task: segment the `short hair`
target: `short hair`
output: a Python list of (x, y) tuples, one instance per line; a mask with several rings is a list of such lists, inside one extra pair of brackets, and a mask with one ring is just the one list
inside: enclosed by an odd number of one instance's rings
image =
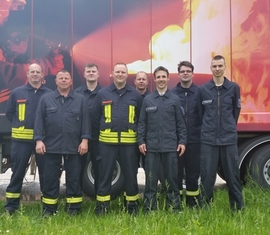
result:
[(139, 73), (144, 73), (148, 79), (148, 74), (144, 71), (138, 71), (135, 76), (135, 80), (137, 76)]
[(87, 68), (96, 67), (98, 70), (98, 66), (96, 64), (92, 63), (89, 63), (85, 65), (85, 70)]
[(180, 61), (180, 64), (179, 62), (177, 69), (179, 74), (180, 73), (180, 69), (183, 65), (184, 66), (191, 68), (192, 72), (194, 71), (194, 67), (192, 63), (188, 61)]
[(122, 62), (116, 62), (118, 63), (114, 64), (113, 69), (114, 71), (114, 68), (118, 65), (124, 65), (126, 68), (128, 73), (128, 68), (126, 64)]
[(166, 75), (169, 76), (169, 72), (168, 69), (162, 66), (160, 66), (155, 69), (153, 75), (154, 73), (154, 77), (156, 77), (156, 73), (159, 71), (164, 71), (168, 74)]
[(226, 62), (224, 57), (221, 55), (217, 55), (213, 57), (212, 60), (212, 61), (215, 60), (219, 60), (223, 59), (224, 61), (225, 62)]
[(37, 63), (33, 63), (31, 64), (29, 65), (27, 70), (29, 73), (30, 67), (32, 65), (38, 65), (41, 69), (42, 74), (43, 73), (43, 69), (41, 65)]
[(65, 69), (62, 69), (60, 70), (56, 73), (56, 77), (59, 73), (69, 73), (71, 77), (71, 75), (69, 71)]

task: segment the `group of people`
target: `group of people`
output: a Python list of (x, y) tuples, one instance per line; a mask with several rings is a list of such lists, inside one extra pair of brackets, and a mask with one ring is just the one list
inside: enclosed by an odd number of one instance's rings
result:
[(124, 190), (124, 207), (129, 214), (136, 214), (139, 209), (139, 199), (137, 178), (139, 154), (143, 155), (143, 165), (146, 177), (143, 210), (146, 214), (158, 209), (157, 198), (157, 187), (160, 170), (164, 175), (164, 187), (166, 194), (166, 209), (176, 213), (182, 209), (183, 193), (182, 181), (184, 176), (186, 180), (186, 206), (198, 208), (210, 206), (213, 200), (213, 192), (218, 166), (222, 168), (229, 190), (230, 207), (234, 211), (242, 210), (244, 206), (238, 166), (237, 137), (236, 127), (241, 107), (239, 86), (225, 77), (226, 63), (224, 57), (217, 55), (212, 59), (210, 68), (213, 75), (212, 80), (199, 87), (193, 83), (194, 67), (189, 61), (181, 61), (177, 67), (180, 81), (174, 89), (168, 89), (169, 71), (163, 66), (157, 67), (152, 74), (156, 88), (151, 94), (148, 90), (148, 76), (143, 70), (137, 73), (134, 81), (136, 88), (127, 83), (128, 69), (125, 63), (115, 63), (112, 73), (113, 81), (109, 86), (102, 88), (98, 82), (98, 66), (94, 64), (86, 64), (84, 72), (86, 84), (72, 91), (72, 77), (68, 71), (62, 70), (56, 74), (56, 91), (51, 91), (42, 84), (42, 67), (37, 64), (31, 64), (27, 70), (28, 84), (13, 90), (8, 101), (6, 116), (12, 123), (12, 174), (10, 183), (6, 191), (7, 202), (4, 209), (12, 215), (19, 207), (21, 189), (25, 171), (31, 154), (35, 151), (40, 178), (40, 186), (42, 194), (43, 216), (49, 216), (56, 213), (58, 203), (60, 166), (63, 158), (66, 175), (66, 211), (71, 215), (76, 215), (81, 212), (83, 172), (89, 151), (95, 177), (96, 202), (95, 215), (104, 215), (110, 210), (111, 190), (111, 181), (115, 165), (118, 159), (125, 179)]

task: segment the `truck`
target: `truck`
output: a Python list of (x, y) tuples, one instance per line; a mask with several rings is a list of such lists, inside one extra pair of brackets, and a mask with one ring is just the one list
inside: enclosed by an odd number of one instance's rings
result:
[[(112, 82), (111, 72), (114, 64), (118, 62), (123, 62), (127, 64), (129, 72), (128, 82), (132, 84), (137, 71), (146, 71), (149, 75), (149, 89), (153, 90), (152, 72), (159, 65), (165, 66), (170, 72), (170, 79), (169, 88), (174, 87), (179, 81), (177, 70), (177, 65), (180, 61), (187, 60), (192, 62), (195, 68), (194, 83), (200, 85), (208, 81), (212, 78), (210, 71), (210, 60), (215, 55), (220, 54), (225, 57), (227, 66), (226, 73), (227, 78), (239, 84), (241, 91), (241, 112), (238, 124), (239, 167), (242, 181), (251, 178), (264, 188), (270, 188), (270, 32), (270, 0), (225, 0), (221, 1), (209, 0), (105, 0), (100, 1), (90, 0), (15, 0), (11, 1), (1, 0), (0, 9), (7, 14), (1, 14), (0, 29), (1, 37), (0, 46), (1, 50), (0, 69), (0, 161), (1, 173), (5, 173), (10, 166), (10, 125), (5, 116), (5, 105), (11, 91), (16, 87), (26, 83), (25, 70), (30, 62), (35, 61), (42, 64), (46, 71), (44, 81), (50, 88), (55, 89), (54, 77), (57, 68), (63, 67), (72, 73), (74, 89), (84, 83), (83, 73), (85, 64), (94, 62), (99, 68), (99, 83), (104, 87)], [(83, 190), (89, 196), (94, 197), (94, 177), (89, 159), (85, 168)], [(117, 161), (112, 182), (112, 195), (118, 195), (123, 189), (124, 179)], [(219, 173), (222, 178), (222, 168)]]

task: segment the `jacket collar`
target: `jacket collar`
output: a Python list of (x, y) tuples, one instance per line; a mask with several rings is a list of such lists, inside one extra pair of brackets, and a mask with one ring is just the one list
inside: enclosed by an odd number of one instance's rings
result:
[(191, 91), (189, 92), (195, 93), (195, 85), (193, 82), (189, 88), (184, 88), (182, 87), (180, 82), (179, 82), (176, 87), (177, 87), (178, 94), (179, 93), (186, 92), (186, 90)]
[[(63, 96), (59, 93), (58, 89), (57, 89), (53, 91), (54, 95), (54, 98), (59, 98), (57, 97)], [(73, 99), (74, 99), (75, 94), (76, 93), (72, 90), (71, 89), (67, 97), (69, 97)]]
[[(117, 90), (117, 88), (113, 82), (110, 86), (109, 84), (109, 89), (112, 91)], [(131, 88), (126, 82), (126, 85), (120, 90), (124, 89), (122, 90), (130, 91), (131, 89)]]
[[(225, 77), (224, 76), (224, 81), (222, 85), (222, 87), (223, 87), (228, 90), (230, 86), (230, 81)], [(210, 88), (211, 89), (212, 89), (216, 87), (214, 80), (213, 79), (209, 82)]]
[[(167, 90), (163, 96), (163, 97), (170, 98), (171, 94), (170, 90), (168, 88)], [(160, 97), (159, 93), (156, 89), (153, 93), (154, 93), (154, 96), (155, 98)]]
[(26, 85), (27, 89), (30, 90), (42, 90), (46, 87), (45, 86), (44, 84), (40, 84), (42, 85), (37, 89), (35, 88), (28, 82)]

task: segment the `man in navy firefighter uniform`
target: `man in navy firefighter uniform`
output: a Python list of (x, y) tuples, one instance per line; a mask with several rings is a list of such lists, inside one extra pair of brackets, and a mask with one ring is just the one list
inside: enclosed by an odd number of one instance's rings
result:
[(242, 210), (244, 206), (240, 178), (240, 173), (238, 165), (237, 129), (236, 127), (241, 108), (240, 91), (239, 86), (235, 83), (228, 80), (224, 75), (226, 64), (223, 56), (217, 55), (212, 59), (210, 68), (212, 72), (213, 76), (212, 80), (199, 87), (199, 97), (198, 101), (199, 113), (202, 119), (201, 142), (201, 149), (200, 166), (201, 172), (202, 194), (206, 206), (213, 201), (213, 188), (215, 183), (217, 170), (220, 163), (221, 168), (228, 186), (229, 194), (230, 208), (233, 210)]
[(138, 209), (137, 201), (139, 197), (138, 193), (137, 174), (138, 163), (137, 162), (137, 122), (141, 104), (143, 99), (140, 93), (127, 84), (128, 70), (126, 65), (122, 63), (117, 63), (114, 67), (112, 74), (114, 81), (111, 85), (100, 90), (97, 95), (93, 105), (93, 110), (96, 110), (92, 114), (93, 129), (92, 136), (99, 139), (99, 151), (101, 159), (100, 166), (100, 174), (98, 183), (97, 202), (95, 213), (99, 215), (107, 213), (109, 208), (111, 197), (111, 181), (116, 161), (118, 158), (125, 180), (125, 192), (126, 208), (129, 213), (136, 213)]
[(59, 192), (59, 181), (60, 169), (59, 167), (62, 162), (63, 157), (66, 175), (66, 210), (68, 214), (74, 215), (79, 214), (82, 200), (82, 196), (80, 180), (80, 171), (81, 167), (80, 160), (80, 156), (88, 152), (88, 139), (90, 138), (89, 129), (89, 114), (87, 102), (84, 96), (71, 90), (72, 80), (70, 73), (66, 70), (62, 70), (57, 73), (55, 81), (57, 86), (56, 90), (43, 96), (38, 105), (34, 129), (34, 139), (36, 142), (36, 152), (43, 155), (44, 159), (44, 182), (42, 202), (43, 204), (43, 216), (53, 215), (57, 211), (57, 207)]
[(178, 159), (178, 181), (180, 193), (181, 197), (183, 197), (183, 177), (185, 171), (186, 187), (186, 204), (190, 207), (196, 207), (201, 205), (201, 199), (199, 186), (198, 181), (200, 174), (200, 146), (201, 124), (197, 105), (198, 99), (198, 87), (192, 82), (194, 67), (189, 61), (183, 61), (178, 64), (178, 71), (180, 82), (171, 91), (176, 94), (180, 98), (181, 102), (181, 106), (184, 110), (184, 120), (186, 125), (187, 131), (187, 141), (186, 150), (183, 156)]
[[(94, 99), (96, 96), (98, 91), (102, 88), (100, 84), (98, 82), (99, 74), (98, 67), (96, 64), (90, 63), (86, 65), (84, 71), (84, 77), (86, 80), (86, 84), (83, 85), (75, 89), (74, 91), (79, 93), (83, 95), (86, 99), (88, 103), (89, 112), (95, 112), (92, 108)], [(93, 168), (95, 179), (94, 183), (95, 191), (97, 191), (97, 187), (99, 172), (99, 167), (98, 165), (99, 161), (98, 140), (94, 140), (90, 139), (88, 143), (90, 156)], [(81, 168), (80, 178), (81, 186), (83, 186), (83, 181), (84, 169), (86, 164), (87, 158), (87, 154), (86, 154), (82, 156), (81, 157)], [(90, 121), (90, 126), (91, 124), (91, 119)]]
[[(37, 64), (31, 64), (27, 70), (28, 83), (13, 90), (7, 103), (6, 112), (6, 116), (12, 124), (11, 147), (11, 164), (12, 174), (10, 182), (6, 190), (6, 197), (7, 201), (5, 207), (6, 211), (11, 214), (17, 210), (19, 206), (22, 186), (24, 176), (30, 157), (35, 150), (35, 144), (33, 140), (35, 114), (38, 103), (42, 95), (51, 91), (50, 89), (42, 85), (43, 74), (41, 66)], [(43, 186), (42, 167), (42, 156), (36, 155), (36, 160), (38, 167), (40, 182), (41, 191)]]
[(181, 157), (185, 153), (186, 137), (186, 129), (181, 110), (179, 97), (168, 90), (169, 72), (164, 66), (158, 66), (154, 72), (154, 81), (156, 84), (156, 91), (145, 97), (142, 105), (138, 127), (138, 141), (140, 152), (146, 156), (145, 161), (145, 168), (146, 182), (144, 196), (144, 212), (148, 213), (149, 212), (157, 209), (157, 197), (156, 199), (159, 167), (162, 161), (162, 165), (165, 179), (166, 201), (166, 208), (176, 212), (180, 210), (180, 196), (178, 186), (178, 157)]

